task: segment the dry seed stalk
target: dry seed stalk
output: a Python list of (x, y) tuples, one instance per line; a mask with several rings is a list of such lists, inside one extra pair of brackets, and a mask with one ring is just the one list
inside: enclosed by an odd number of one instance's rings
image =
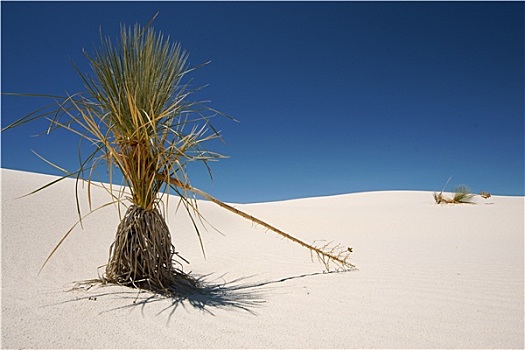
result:
[(311, 253), (315, 253), (320, 261), (324, 264), (325, 268), (329, 271), (329, 263), (332, 262), (344, 269), (352, 269), (356, 267), (347, 261), (352, 250), (351, 248), (343, 249), (338, 245), (337, 247), (330, 248), (326, 245), (322, 247), (317, 247), (309, 244), (251, 215), (237, 209), (215, 198), (203, 191), (189, 185), (185, 184), (174, 178), (167, 178), (158, 173), (158, 178), (179, 188), (195, 193), (225, 209), (250, 221), (266, 228), (289, 240), (294, 242), (308, 249)]

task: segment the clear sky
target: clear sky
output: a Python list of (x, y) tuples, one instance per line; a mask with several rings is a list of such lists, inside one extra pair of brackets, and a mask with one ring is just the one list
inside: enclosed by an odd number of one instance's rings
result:
[[(208, 147), (231, 157), (212, 164), (214, 182), (209, 181), (205, 168), (192, 169), (193, 185), (223, 200), (242, 203), (380, 190), (440, 190), (451, 174), (450, 191), (458, 184), (468, 184), (474, 192), (484, 191), (504, 195), (524, 195), (524, 2), (185, 2), (9, 2), (1, 1), (1, 75), (3, 92), (60, 94), (82, 91), (83, 86), (70, 61), (89, 71), (81, 48), (89, 52), (99, 44), (99, 27), (107, 35), (117, 38), (120, 24), (146, 23), (159, 10), (154, 27), (181, 44), (190, 54), (190, 65), (196, 65), (211, 60), (211, 64), (194, 72), (192, 85), (209, 85), (197, 97), (211, 101), (211, 106), (239, 120), (215, 119), (215, 123), (222, 132), (225, 144), (213, 143)], [(54, 174), (59, 173), (30, 153), (32, 149), (71, 171), (78, 167), (77, 139), (66, 132), (33, 137), (48, 126), (43, 122), (2, 133), (2, 167)], [(2, 96), (2, 126), (49, 102), (38, 98)]]

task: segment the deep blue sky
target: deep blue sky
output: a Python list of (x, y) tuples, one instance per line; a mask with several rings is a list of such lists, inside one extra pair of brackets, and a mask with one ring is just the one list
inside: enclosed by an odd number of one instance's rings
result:
[[(214, 183), (209, 182), (204, 168), (195, 169), (193, 184), (226, 201), (237, 202), (255, 202), (375, 190), (440, 190), (449, 176), (454, 175), (448, 190), (459, 184), (467, 184), (476, 192), (483, 191), (506, 195), (524, 195), (524, 2), (400, 2), (218, 2), (2, 2), (2, 72), (2, 91), (55, 94), (74, 93), (83, 89), (70, 59), (87, 72), (88, 66), (80, 50), (90, 51), (99, 44), (99, 26), (108, 36), (117, 37), (120, 24), (146, 23), (159, 10), (154, 27), (179, 42), (190, 54), (190, 65), (213, 61), (193, 75), (193, 85), (210, 85), (197, 96), (212, 101), (210, 105), (237, 119), (239, 124), (220, 118), (214, 121), (222, 131), (225, 144), (212, 143), (209, 147), (231, 157), (212, 164)], [(77, 139), (66, 132), (31, 138), (47, 126), (43, 122), (2, 133), (2, 167), (49, 173), (57, 173), (30, 152), (34, 149), (51, 160), (69, 169), (77, 169)], [(2, 96), (2, 126), (50, 101), (41, 99)]]

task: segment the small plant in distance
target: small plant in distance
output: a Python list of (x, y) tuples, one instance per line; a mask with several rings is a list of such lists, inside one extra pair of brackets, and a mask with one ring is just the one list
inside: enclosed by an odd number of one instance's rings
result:
[[(305, 247), (329, 269), (331, 264), (343, 269), (350, 269), (354, 267), (348, 260), (351, 249), (326, 246), (319, 247), (309, 244), (223, 202), (192, 186), (186, 168), (189, 163), (200, 162), (209, 170), (208, 162), (220, 159), (221, 155), (204, 148), (207, 141), (221, 137), (210, 123), (210, 118), (220, 113), (203, 103), (190, 101), (193, 90), (181, 80), (195, 68), (188, 68), (187, 55), (178, 44), (174, 44), (152, 28), (150, 22), (147, 26), (121, 27), (120, 40), (115, 43), (109, 38), (102, 38), (102, 47), (93, 55), (85, 54), (91, 65), (93, 75), (89, 76), (77, 70), (84, 83), (85, 92), (63, 97), (40, 95), (57, 101), (51, 112), (36, 111), (25, 116), (3, 129), (9, 129), (40, 118), (50, 121), (49, 131), (61, 128), (78, 135), (81, 141), (89, 143), (93, 152), (81, 158), (79, 169), (73, 172), (66, 171), (64, 176), (34, 191), (39, 191), (65, 178), (76, 177), (77, 193), (80, 181), (86, 181), (90, 206), (88, 215), (100, 208), (92, 209), (90, 190), (97, 167), (105, 167), (109, 174), (109, 186), (104, 186), (115, 200), (104, 206), (129, 200), (130, 204), (118, 227), (102, 280), (111, 283), (150, 290), (165, 295), (176, 295), (181, 291), (198, 287), (198, 280), (183, 272), (180, 260), (185, 260), (175, 251), (169, 229), (162, 214), (162, 204), (166, 204), (170, 189), (175, 192), (193, 221), (201, 217), (195, 197), (199, 196)], [(114, 170), (119, 171), (131, 195), (125, 199), (121, 191), (114, 195)], [(64, 236), (49, 255), (42, 268), (77, 224), (82, 222), (77, 194), (77, 205), (79, 220)], [(202, 243), (198, 228), (194, 226), (202, 248)]]
[(464, 185), (460, 185), (456, 187), (452, 201), (454, 203), (460, 203), (473, 204), (472, 200), (475, 195), (471, 193), (471, 192), (470, 188)]
[(483, 192), (483, 190), (480, 194), (480, 195), (483, 199), (487, 199), (491, 197), (491, 194), (487, 192)]
[(443, 188), (439, 194), (435, 193), (433, 195), (436, 204), (443, 204), (441, 203), (450, 204), (475, 204), (472, 200), (475, 195), (471, 193), (470, 189), (464, 185), (460, 185), (455, 188), (454, 194), (452, 198), (447, 198), (443, 195), (443, 191), (444, 191), (449, 182), (452, 177), (450, 177)]

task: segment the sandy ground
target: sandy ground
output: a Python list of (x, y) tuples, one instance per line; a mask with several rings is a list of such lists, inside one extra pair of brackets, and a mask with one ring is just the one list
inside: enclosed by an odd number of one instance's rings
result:
[[(323, 266), (310, 258), (308, 251), (210, 203), (201, 202), (200, 207), (205, 216), (221, 233), (209, 228), (202, 232), (206, 253), (205, 259), (186, 213), (182, 209), (175, 213), (176, 199), (171, 199), (168, 220), (176, 248), (191, 263), (184, 268), (202, 278), (208, 286), (209, 294), (174, 301), (120, 287), (102, 287), (69, 291), (75, 282), (97, 277), (97, 268), (105, 264), (119, 219), (115, 206), (105, 207), (84, 220), (84, 229), (75, 229), (38, 276), (38, 271), (49, 253), (77, 218), (74, 193), (74, 180), (67, 180), (34, 195), (15, 199), (54, 179), (48, 176), (2, 169), (1, 270), (2, 348), (524, 348), (524, 198), (494, 196), (486, 201), (478, 197), (476, 205), (436, 205), (430, 192), (393, 191), (364, 193), (235, 206), (309, 242), (324, 240), (338, 242), (353, 248), (352, 261), (359, 270), (342, 273), (323, 273)], [(95, 207), (109, 199), (102, 189), (94, 189)], [(81, 202), (83, 209), (87, 208), (84, 190)]]

